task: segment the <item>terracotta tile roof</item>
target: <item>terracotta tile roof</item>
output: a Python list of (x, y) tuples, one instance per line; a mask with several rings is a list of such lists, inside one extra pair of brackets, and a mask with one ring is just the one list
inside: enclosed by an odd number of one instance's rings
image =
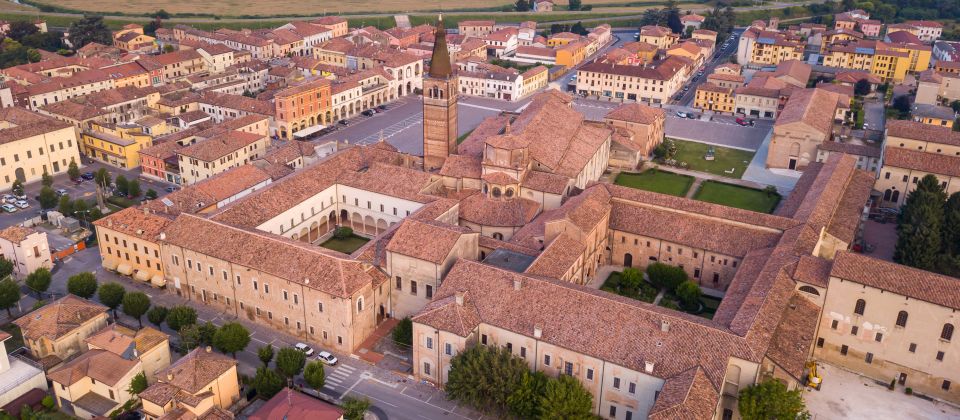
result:
[(7, 107), (0, 110), (0, 120), (10, 124), (4, 124), (8, 127), (0, 129), (0, 145), (43, 134), (52, 132), (66, 128), (72, 127), (70, 124), (20, 107)]
[(533, 262), (526, 270), (525, 273), (537, 276), (543, 276), (553, 278), (560, 278), (571, 269), (582, 256), (586, 248), (582, 243), (576, 240), (567, 234), (563, 233), (551, 241), (544, 250)]
[(368, 191), (380, 193), (389, 196), (422, 203), (428, 202), (434, 199), (421, 192), (432, 182), (430, 174), (419, 170), (383, 163), (374, 163), (365, 170), (357, 171), (345, 171), (337, 178), (337, 183)]
[(69, 294), (14, 321), (16, 325), (20, 327), (24, 338), (32, 340), (38, 340), (42, 337), (55, 340), (67, 334), (94, 318), (106, 313), (108, 308), (98, 303)]
[(413, 318), (416, 322), (432, 326), (438, 329), (453, 333), (463, 337), (468, 336), (481, 322), (477, 309), (469, 293), (463, 293), (460, 298), (463, 303), (458, 303), (456, 294), (443, 298), (435, 298), (429, 303)]
[(489, 172), (480, 178), (487, 183), (492, 184), (504, 185), (515, 184), (519, 182), (516, 178), (503, 172)]
[(37, 230), (17, 225), (12, 225), (0, 230), (0, 239), (8, 241), (12, 243), (17, 244), (23, 241), (28, 237), (38, 232)]
[[(204, 391), (208, 384), (222, 375), (237, 365), (236, 360), (222, 354), (198, 347), (157, 374), (160, 384), (171, 385), (175, 387), (180, 391), (186, 392), (194, 395)], [(155, 401), (151, 397), (149, 401)], [(145, 398), (142, 394), (140, 398)]]
[(653, 36), (657, 37), (668, 36), (678, 36), (673, 34), (670, 29), (662, 26), (652, 25), (647, 25), (640, 28), (640, 32), (641, 36)]
[(880, 84), (881, 80), (870, 72), (854, 70), (852, 71), (838, 71), (835, 78), (836, 81), (844, 83), (855, 83), (865, 78), (870, 84)]
[(811, 348), (815, 339), (818, 322), (820, 318), (820, 306), (802, 296), (798, 292), (794, 292), (783, 312), (766, 354), (771, 360), (801, 383), (804, 379), (805, 364), (811, 353)]
[(85, 342), (123, 357), (130, 358), (134, 355), (128, 352), (134, 349), (141, 355), (159, 345), (164, 344), (169, 340), (169, 335), (151, 327), (144, 327), (137, 331), (115, 324), (111, 324), (84, 340)]
[(790, 124), (799, 123), (804, 124), (816, 130), (829, 137), (833, 126), (837, 105), (839, 100), (836, 93), (830, 92), (820, 89), (804, 89), (793, 93), (776, 119), (775, 127), (782, 127)]
[(895, 147), (886, 147), (883, 158), (883, 165), (926, 172), (930, 173), (955, 177), (960, 177), (960, 157), (934, 153), (927, 153)]
[(243, 112), (255, 113), (265, 115), (272, 117), (274, 114), (274, 106), (269, 102), (240, 95), (218, 93), (210, 91), (206, 91), (202, 95), (198, 102), (202, 104), (208, 104), (237, 110)]
[(467, 178), (478, 179), (481, 177), (482, 167), (480, 159), (467, 155), (451, 155), (448, 156), (438, 174), (442, 176), (447, 176), (457, 178)]
[(131, 360), (125, 359), (109, 351), (103, 350), (88, 350), (79, 356), (47, 374), (48, 379), (63, 385), (69, 386), (87, 377), (103, 383), (111, 387), (118, 385), (119, 381), (131, 371), (139, 366), (139, 360)]
[(206, 204), (210, 205), (225, 200), (250, 188), (261, 183), (271, 180), (271, 176), (261, 169), (253, 165), (248, 164), (233, 168), (208, 179), (204, 180), (189, 187), (183, 188), (194, 188), (199, 192), (209, 196), (214, 199)]
[(151, 58), (158, 63), (164, 66), (172, 65), (186, 61), (197, 60), (201, 60), (202, 56), (195, 50), (183, 50), (152, 56)]
[(142, 399), (152, 402), (160, 406), (164, 406), (175, 398), (180, 390), (176, 386), (163, 382), (157, 382), (141, 392), (138, 396)]
[(408, 219), (401, 222), (400, 226), (394, 233), (386, 248), (387, 251), (404, 255), (439, 265), (447, 258), (462, 235), (470, 233), (467, 229), (432, 221), (421, 221)]
[(818, 145), (818, 149), (834, 152), (844, 153), (875, 158), (880, 158), (881, 151), (879, 147), (865, 144), (855, 144), (847, 142), (831, 141), (826, 141)]
[(460, 217), (466, 221), (484, 226), (511, 227), (517, 227), (525, 225), (535, 218), (540, 209), (540, 204), (534, 201), (518, 197), (511, 199), (504, 200), (487, 198), (484, 194), (477, 193), (470, 196), (460, 202)]
[(702, 368), (698, 367), (693, 367), (665, 381), (651, 410), (648, 418), (652, 420), (679, 419), (703, 419), (712, 418), (716, 409), (716, 402), (720, 396), (717, 389), (707, 377)]
[(711, 82), (703, 83), (697, 87), (697, 91), (713, 92), (720, 93), (728, 95), (732, 94), (733, 88), (726, 87), (728, 88), (721, 87)]
[(216, 160), (236, 151), (244, 148), (264, 138), (264, 136), (257, 134), (233, 130), (186, 147), (176, 152), (180, 155), (198, 159), (202, 161), (209, 162)]
[(540, 252), (538, 248), (531, 248), (515, 243), (501, 241), (488, 236), (480, 235), (478, 240), (480, 248), (485, 248), (493, 250), (502, 249), (530, 256), (536, 256)]
[(817, 286), (826, 288), (828, 284), (829, 276), (832, 265), (832, 261), (814, 256), (808, 255), (802, 255), (794, 272), (794, 279), (800, 282), (808, 283)]
[(274, 396), (247, 418), (251, 420), (305, 419), (318, 420), (340, 420), (343, 416), (343, 410), (334, 405), (325, 402), (321, 400), (290, 389), (285, 388)]
[(781, 203), (774, 213), (774, 215), (792, 218), (799, 208), (807, 194), (810, 190), (820, 171), (823, 167), (823, 163), (819, 162), (811, 162), (805, 169), (795, 185), (793, 191)]
[(836, 254), (830, 276), (836, 278), (861, 284), (908, 297), (921, 300), (953, 309), (960, 309), (960, 279), (917, 269), (898, 264), (877, 259), (847, 251), (841, 251)]
[(908, 120), (891, 120), (886, 123), (887, 137), (894, 137), (924, 141), (955, 146), (960, 146), (960, 132), (956, 132), (946, 127), (936, 126)]
[(172, 221), (168, 218), (155, 213), (148, 210), (135, 207), (130, 207), (110, 214), (94, 222), (94, 225), (108, 230), (118, 232), (135, 237), (143, 239), (149, 242), (156, 242), (159, 235)]
[(529, 171), (523, 181), (521, 186), (525, 189), (529, 189), (553, 194), (562, 195), (571, 183), (571, 179), (566, 176), (544, 172), (534, 171)]
[(664, 110), (660, 108), (656, 108), (637, 103), (631, 103), (618, 106), (603, 117), (606, 119), (645, 124), (653, 124), (664, 119), (666, 114)]
[(921, 44), (923, 43), (918, 36), (906, 31), (895, 31), (887, 34), (885, 38), (894, 43), (917, 44)]
[[(340, 254), (262, 231), (250, 231), (236, 228), (188, 214), (181, 214), (165, 231), (164, 242), (219, 259), (256, 269), (334, 296), (348, 298), (366, 285), (377, 284), (385, 280), (381, 273), (364, 264), (344, 257)], [(275, 259), (263, 259), (262, 255), (279, 254), (286, 257)]]
[(743, 83), (745, 79), (742, 75), (738, 75), (726, 73), (713, 73), (707, 76), (707, 80), (710, 81), (717, 80), (734, 82)]
[(669, 80), (673, 78), (686, 67), (690, 64), (682, 59), (686, 57), (670, 56), (660, 62), (656, 62), (651, 66), (645, 66), (625, 65), (595, 61), (584, 65), (579, 68), (580, 71), (623, 76), (663, 81)]
[(461, 155), (473, 156), (479, 159), (482, 155), (486, 139), (495, 135), (502, 133), (507, 122), (511, 117), (507, 115), (498, 115), (484, 119), (458, 147), (458, 153)]

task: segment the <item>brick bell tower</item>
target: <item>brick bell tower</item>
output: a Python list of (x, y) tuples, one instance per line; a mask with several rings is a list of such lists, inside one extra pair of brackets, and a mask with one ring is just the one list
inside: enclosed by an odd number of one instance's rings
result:
[(458, 123), (457, 116), (458, 82), (452, 67), (452, 62), (447, 47), (445, 38), (446, 34), (441, 15), (438, 19), (435, 35), (435, 42), (430, 63), (430, 69), (423, 81), (423, 144), (424, 170), (428, 171), (438, 169), (444, 164), (446, 157), (457, 152)]

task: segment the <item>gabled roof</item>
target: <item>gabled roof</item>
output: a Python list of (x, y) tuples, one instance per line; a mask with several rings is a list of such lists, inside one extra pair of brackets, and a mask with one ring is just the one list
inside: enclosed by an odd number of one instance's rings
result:
[(32, 340), (37, 340), (44, 338), (55, 340), (69, 333), (94, 318), (106, 313), (108, 308), (98, 303), (81, 298), (74, 295), (68, 294), (62, 298), (31, 312), (13, 322), (20, 327), (24, 338)]

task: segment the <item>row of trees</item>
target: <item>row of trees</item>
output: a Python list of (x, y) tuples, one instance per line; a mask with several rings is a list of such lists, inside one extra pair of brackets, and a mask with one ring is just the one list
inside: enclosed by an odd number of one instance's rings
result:
[(684, 27), (680, 19), (680, 11), (675, 0), (669, 0), (664, 8), (656, 9), (653, 8), (645, 10), (640, 20), (641, 26), (654, 25), (667, 26), (673, 33), (678, 34), (683, 33)]
[(948, 198), (943, 185), (935, 175), (927, 175), (917, 183), (916, 189), (908, 194), (901, 209), (897, 229), (898, 236), (893, 260), (905, 265), (956, 277), (960, 277), (960, 192), (954, 193)]
[(584, 419), (593, 418), (593, 397), (575, 377), (565, 375), (555, 378), (548, 377), (541, 372), (530, 373), (526, 360), (514, 355), (505, 348), (478, 345), (461, 352), (452, 358), (448, 380), (445, 388), (448, 397), (459, 402), (487, 412), (493, 411), (518, 418), (533, 419)]

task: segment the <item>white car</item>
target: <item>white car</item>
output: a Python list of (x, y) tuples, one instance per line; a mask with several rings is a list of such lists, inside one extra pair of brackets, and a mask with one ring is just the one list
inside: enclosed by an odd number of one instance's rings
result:
[(304, 352), (306, 356), (311, 356), (314, 352), (314, 351), (311, 347), (304, 343), (296, 343), (294, 347), (302, 352)]
[(9, 213), (13, 213), (17, 211), (17, 209), (14, 205), (8, 204), (3, 204), (0, 208), (4, 209), (2, 210)]
[(29, 207), (29, 205), (27, 201), (23, 200), (18, 200), (17, 202), (16, 200), (15, 206), (19, 207), (21, 209), (25, 209)]
[(321, 351), (317, 356), (317, 360), (328, 365), (332, 366), (338, 364), (338, 359), (330, 353), (325, 351)]
[(687, 118), (687, 113), (686, 113), (682, 111), (677, 111), (676, 114), (678, 117), (683, 118)]

